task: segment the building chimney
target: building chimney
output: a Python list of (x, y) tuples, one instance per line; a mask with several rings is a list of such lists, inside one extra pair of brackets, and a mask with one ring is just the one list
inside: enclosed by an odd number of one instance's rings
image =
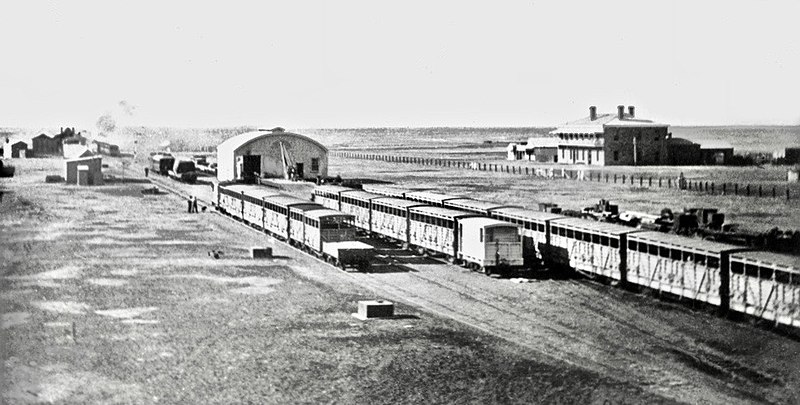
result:
[(590, 106), (589, 108), (590, 120), (593, 121), (597, 119), (596, 106)]
[(621, 105), (619, 105), (618, 108), (618, 119), (622, 120), (624, 116), (624, 114), (625, 106)]
[(635, 116), (635, 107), (633, 106), (628, 106), (628, 110), (630, 118), (634, 118)]

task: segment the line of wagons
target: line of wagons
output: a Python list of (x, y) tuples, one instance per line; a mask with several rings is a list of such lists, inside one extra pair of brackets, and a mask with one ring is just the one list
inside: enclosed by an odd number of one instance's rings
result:
[(151, 156), (150, 169), (153, 173), (171, 177), (176, 180), (191, 184), (196, 182), (197, 178), (197, 170), (194, 161), (186, 159), (177, 159), (170, 154), (166, 153), (159, 153)]
[(800, 327), (800, 259), (794, 256), (754, 250), (717, 242), (593, 221), (435, 192), (404, 189), (383, 185), (366, 185), (359, 189), (324, 184), (314, 189), (314, 200), (324, 206), (353, 216), (353, 224), (360, 229), (397, 240), (407, 245), (442, 253), (458, 263), (491, 271), (502, 265), (509, 267), (523, 266), (530, 268), (542, 264), (554, 269), (570, 269), (624, 284), (643, 287), (682, 299), (704, 302), (718, 307), (724, 312), (731, 311), (794, 327)]

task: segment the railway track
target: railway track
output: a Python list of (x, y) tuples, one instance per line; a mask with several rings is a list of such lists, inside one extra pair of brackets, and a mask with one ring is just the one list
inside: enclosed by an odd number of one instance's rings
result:
[[(536, 315), (536, 310), (521, 305), (508, 296), (485, 288), (485, 283), (499, 283), (495, 280), (466, 271), (457, 266), (444, 263), (439, 264), (463, 274), (456, 280), (426, 271), (366, 274), (345, 272), (314, 255), (300, 249), (292, 248), (294, 252), (301, 253), (309, 267), (297, 266), (294, 271), (304, 276), (325, 283), (330, 277), (365, 287), (381, 297), (405, 303), (429, 313), (452, 319), (488, 334), (527, 348), (550, 360), (578, 367), (642, 386), (648, 391), (682, 401), (711, 403), (718, 402), (740, 402), (742, 397), (729, 395), (734, 391), (747, 388), (733, 387), (711, 389), (707, 383), (700, 383), (704, 375), (690, 370), (683, 370), (677, 375), (674, 368), (678, 363), (664, 363), (665, 358), (645, 351), (609, 346), (609, 343), (578, 332), (564, 321)], [(589, 311), (583, 310), (581, 315), (603, 318), (598, 323), (624, 328), (628, 338), (674, 351), (680, 356), (695, 360), (711, 369), (725, 370), (725, 364), (734, 364), (742, 373), (728, 372), (726, 376), (747, 384), (749, 378), (735, 378), (740, 374), (751, 374), (751, 369), (713, 353), (687, 349), (678, 344), (692, 341), (668, 326), (656, 325), (646, 329), (612, 311), (593, 308)], [(189, 193), (171, 179), (154, 177), (151, 182), (176, 195), (186, 197)], [(393, 266), (392, 256), (376, 257), (376, 266)], [(239, 224), (255, 234), (276, 239), (240, 221), (229, 221)], [(198, 200), (210, 207), (212, 201), (198, 196)], [(319, 274), (319, 266), (329, 266), (329, 271)], [(647, 317), (637, 312), (637, 321), (647, 321)], [(670, 393), (665, 392), (667, 387), (680, 389)], [(280, 243), (287, 248), (291, 247), (288, 243)], [(665, 331), (656, 332), (663, 326)], [(569, 281), (576, 286), (580, 283)], [(461, 305), (452, 305), (461, 301)]]

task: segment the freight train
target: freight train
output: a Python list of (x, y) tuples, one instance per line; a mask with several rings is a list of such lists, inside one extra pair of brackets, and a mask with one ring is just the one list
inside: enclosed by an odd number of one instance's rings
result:
[(324, 185), (314, 189), (314, 200), (323, 206), (352, 215), (352, 223), (363, 231), (394, 239), (409, 247), (441, 253), (456, 262), (490, 272), (500, 264), (531, 267), (541, 264), (553, 269), (574, 270), (627, 286), (646, 288), (681, 299), (710, 304), (724, 311), (750, 315), (782, 325), (800, 328), (800, 257), (759, 251), (718, 242), (633, 228), (466, 198), (458, 196), (379, 185), (364, 185), (362, 189)]
[(177, 180), (188, 183), (195, 183), (197, 179), (197, 170), (193, 161), (185, 159), (177, 159), (170, 154), (166, 153), (152, 155), (151, 160), (150, 170), (155, 173), (170, 177)]
[(319, 204), (282, 194), (260, 186), (232, 184), (217, 184), (215, 188), (215, 205), (217, 210), (267, 234), (271, 235), (343, 269), (352, 268), (367, 271), (375, 255), (375, 250), (372, 246), (356, 240), (356, 229), (351, 225), (354, 219), (352, 215), (329, 209)]
[(442, 255), (452, 262), (487, 274), (506, 273), (523, 268), (522, 242), (519, 231), (519, 226), (480, 214), (446, 207), (437, 202), (435, 193), (427, 193), (420, 196), (421, 200), (411, 201), (339, 186), (326, 185), (317, 187), (314, 192), (314, 201), (326, 207), (354, 216), (353, 224), (367, 234), (386, 237), (402, 243), (406, 247), (425, 253)]

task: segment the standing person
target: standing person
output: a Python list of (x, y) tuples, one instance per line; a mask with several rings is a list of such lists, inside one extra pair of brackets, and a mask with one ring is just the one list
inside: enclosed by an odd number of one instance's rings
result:
[(190, 195), (187, 201), (188, 205), (188, 213), (192, 213), (192, 198)]
[(145, 176), (146, 177), (148, 177), (149, 172), (149, 168), (147, 167), (144, 168)]
[(198, 208), (197, 197), (195, 196), (193, 196), (192, 204), (192, 208), (194, 212), (194, 213), (198, 213)]

